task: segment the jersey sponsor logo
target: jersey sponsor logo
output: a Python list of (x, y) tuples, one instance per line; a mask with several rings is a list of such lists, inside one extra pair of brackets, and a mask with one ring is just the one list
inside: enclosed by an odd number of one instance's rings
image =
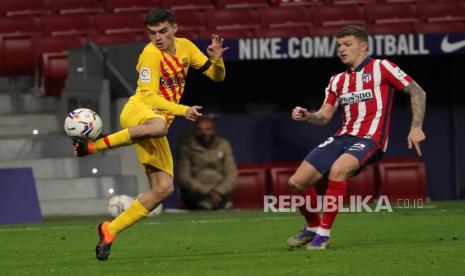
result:
[(343, 105), (356, 103), (363, 102), (369, 100), (373, 98), (373, 94), (371, 90), (372, 89), (366, 89), (362, 90), (356, 91), (352, 93), (343, 94), (339, 96), (339, 102)]
[(140, 82), (143, 83), (150, 83), (151, 81), (151, 72), (149, 68), (145, 67), (142, 67), (140, 71)]
[(396, 67), (394, 71), (394, 75), (399, 79), (401, 79), (405, 78), (406, 74), (405, 72), (398, 67)]
[(181, 74), (177, 74), (175, 75), (174, 75), (169, 78), (161, 77), (160, 80), (160, 85), (164, 87), (170, 88), (171, 87), (183, 85), (185, 82), (185, 77)]
[(362, 77), (363, 82), (368, 83), (370, 82), (372, 78), (372, 73), (370, 72), (366, 72), (368, 73), (364, 73), (363, 72)]
[(448, 35), (446, 35), (443, 39), (441, 43), (441, 49), (444, 53), (448, 53), (456, 51), (461, 48), (465, 47), (465, 40), (454, 42), (449, 42), (448, 37)]

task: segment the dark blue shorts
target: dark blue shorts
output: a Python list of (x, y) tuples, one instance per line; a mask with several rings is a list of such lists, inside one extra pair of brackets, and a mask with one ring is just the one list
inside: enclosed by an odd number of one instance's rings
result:
[(306, 156), (305, 160), (315, 167), (319, 172), (325, 176), (328, 176), (332, 165), (342, 154), (347, 153), (356, 157), (360, 163), (360, 169), (381, 159), (383, 152), (373, 140), (366, 138), (362, 138), (350, 135), (342, 135), (330, 137), (324, 142), (315, 148)]

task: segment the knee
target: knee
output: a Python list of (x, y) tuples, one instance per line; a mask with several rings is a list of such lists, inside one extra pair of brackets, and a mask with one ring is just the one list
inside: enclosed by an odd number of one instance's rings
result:
[(343, 181), (348, 179), (349, 173), (347, 169), (343, 166), (338, 164), (333, 164), (333, 166), (332, 166), (329, 174), (329, 178), (330, 180), (339, 181)]
[(303, 192), (305, 189), (305, 185), (299, 181), (293, 176), (288, 180), (288, 185), (289, 189), (293, 192)]
[(168, 128), (165, 122), (161, 120), (156, 120), (158, 121), (148, 123), (144, 125), (146, 129), (145, 130), (145, 136), (153, 138), (157, 138), (166, 136), (168, 132)]
[(159, 183), (152, 188), (152, 192), (158, 196), (159, 197), (164, 199), (170, 196), (174, 191), (174, 186), (172, 182), (168, 183), (169, 182), (162, 182), (160, 183)]

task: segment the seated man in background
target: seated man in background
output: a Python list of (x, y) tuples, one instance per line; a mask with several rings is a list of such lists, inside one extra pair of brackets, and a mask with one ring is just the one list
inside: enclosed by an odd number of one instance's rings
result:
[(204, 209), (208, 210), (225, 209), (232, 208), (231, 193), (238, 180), (238, 174), (230, 143), (225, 139), (217, 136), (213, 122), (209, 117), (202, 117), (195, 122), (191, 136), (186, 138), (180, 148), (178, 168), (178, 175), (181, 188), (181, 193), (182, 199), (189, 209)]

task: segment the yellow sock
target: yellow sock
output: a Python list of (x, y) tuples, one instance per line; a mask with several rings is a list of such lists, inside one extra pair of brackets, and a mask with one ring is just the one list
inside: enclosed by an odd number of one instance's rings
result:
[(128, 129), (124, 129), (120, 131), (109, 135), (95, 141), (94, 144), (96, 151), (99, 151), (104, 150), (109, 148), (113, 148), (130, 145), (133, 144)]
[(133, 224), (140, 220), (148, 216), (149, 211), (136, 199), (129, 208), (122, 213), (111, 222), (109, 226), (109, 231), (112, 235), (116, 236), (116, 234), (124, 230)]

